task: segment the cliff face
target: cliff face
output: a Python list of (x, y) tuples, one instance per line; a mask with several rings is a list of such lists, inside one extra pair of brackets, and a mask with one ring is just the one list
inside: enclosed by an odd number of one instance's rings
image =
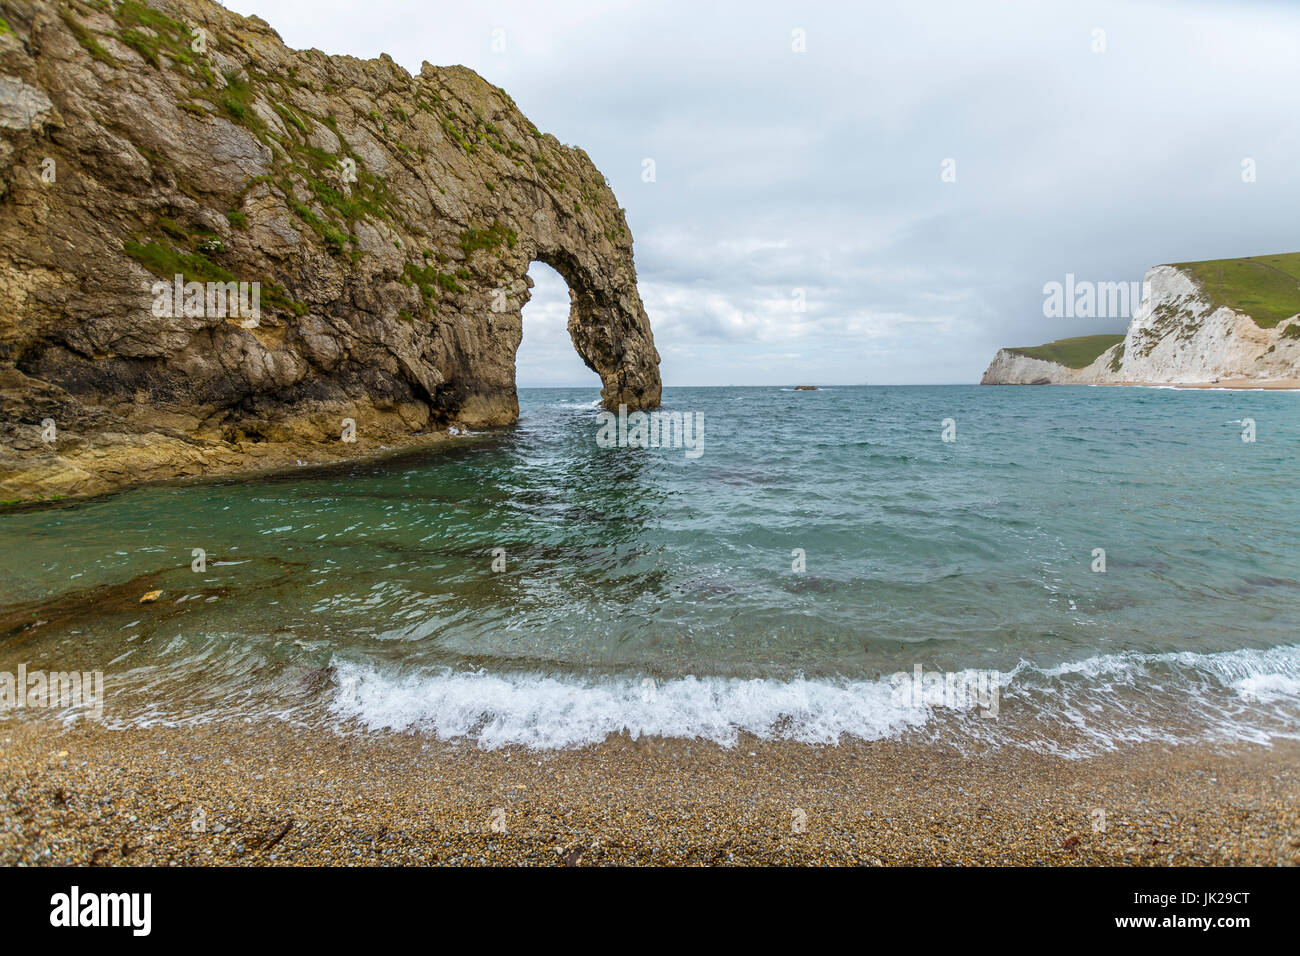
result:
[(637, 289), (630, 232), (613, 194), (586, 154), (536, 130), (505, 93), (466, 68), (425, 66), (414, 78), (386, 57), (370, 61), (287, 49), (269, 26), (202, 0), (27, 2), (4, 0), (0, 44), (0, 499), (95, 493), (143, 480), (326, 460), (403, 445), (453, 425), (500, 425), (518, 416), (513, 367), (533, 260), (549, 263), (567, 280), (571, 295), (570, 333), (579, 355), (602, 378), (604, 404), (651, 408), (660, 401), (659, 358)]
[(1134, 313), (1123, 341), (1103, 351), (1093, 362), (1079, 369), (1026, 356), (1008, 348), (1000, 350), (982, 377), (982, 384), (1206, 384), (1224, 380), (1240, 384), (1285, 382), (1300, 377), (1300, 315), (1295, 315), (1263, 328), (1247, 313), (1215, 302), (1197, 278), (1181, 267), (1165, 265), (1148, 270), (1145, 279), (1147, 291)]
[(1062, 384), (1098, 384), (1104, 381), (1103, 374), (1108, 368), (1096, 368), (1090, 365), (1082, 369), (1074, 369), (1058, 363), (1024, 355), (1010, 349), (1000, 349), (982, 377), (981, 384), (1008, 384), (1031, 385)]
[(1262, 328), (1248, 315), (1226, 306), (1215, 306), (1194, 279), (1176, 266), (1157, 266), (1146, 273), (1150, 292), (1135, 312), (1125, 340), (1118, 374), (1123, 381), (1181, 383), (1202, 383), (1225, 379), (1283, 380), (1300, 375), (1300, 317), (1294, 316), (1270, 328)]

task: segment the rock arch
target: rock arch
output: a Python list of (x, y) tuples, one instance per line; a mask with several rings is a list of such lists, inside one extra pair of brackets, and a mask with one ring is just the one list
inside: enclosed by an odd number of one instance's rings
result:
[[(132, 10), (38, 0), (14, 13), (0, 53), (0, 328), (0, 487), (14, 496), (93, 493), (173, 475), (270, 468), (400, 447), (453, 425), (506, 425), (518, 415), (514, 376), (530, 262), (544, 261), (563, 276), (571, 293), (570, 336), (580, 356), (601, 378), (605, 406), (653, 407), (660, 402), (659, 356), (637, 288), (630, 231), (613, 193), (586, 153), (535, 129), (507, 93), (466, 68), (424, 66), (414, 77), (386, 56), (371, 61), (287, 49), (265, 21), (240, 16), (206, 0), (157, 0), (150, 21), (160, 53), (148, 60), (133, 41)], [(262, 315), (252, 326), (237, 317), (158, 310), (150, 289), (178, 274), (186, 280), (260, 283)], [(206, 29), (211, 56), (197, 61), (189, 49), (194, 27)], [(38, 440), (43, 416), (59, 422), (60, 444), (52, 449)], [(356, 420), (356, 443), (339, 444), (342, 418)], [(58, 186), (39, 178), (47, 158), (58, 171)]]
[(574, 347), (588, 367), (602, 379), (602, 403), (611, 409), (623, 403), (634, 409), (660, 405), (661, 385), (658, 370), (659, 356), (654, 346), (648, 320), (636, 289), (635, 274), (628, 275), (616, 268), (611, 276), (599, 263), (583, 263), (583, 257), (561, 248), (537, 250), (535, 260), (550, 266), (565, 280), (570, 296), (569, 334)]

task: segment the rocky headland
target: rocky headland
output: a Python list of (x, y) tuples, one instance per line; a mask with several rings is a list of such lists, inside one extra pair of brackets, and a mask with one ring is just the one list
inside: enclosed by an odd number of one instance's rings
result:
[(1000, 349), (982, 377), (982, 384), (1116, 384), (1245, 387), (1300, 387), (1300, 254), (1156, 266), (1146, 273), (1141, 300), (1125, 334), (1081, 336), (1033, 347)]
[(5, 1), (0, 33), (0, 501), (25, 501), (108, 492), (142, 481), (273, 468), (353, 457), (435, 440), (452, 430), (509, 424), (518, 414), (514, 375), (531, 262), (547, 262), (566, 279), (572, 299), (569, 328), (577, 353), (601, 377), (606, 406), (654, 407), (660, 400), (659, 358), (637, 288), (631, 234), (611, 189), (587, 155), (532, 126), (506, 92), (465, 68), (424, 66), (414, 77), (386, 56), (371, 61), (287, 48), (270, 25), (203, 0)]

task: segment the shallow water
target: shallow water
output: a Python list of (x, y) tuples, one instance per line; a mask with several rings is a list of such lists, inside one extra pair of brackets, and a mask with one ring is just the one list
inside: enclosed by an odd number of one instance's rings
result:
[[(951, 387), (665, 389), (665, 409), (703, 415), (703, 451), (598, 447), (594, 390), (521, 390), (521, 422), (448, 450), (256, 481), (174, 485), (0, 518), (0, 668), (102, 669), (112, 697), (104, 719), (119, 723), (269, 716), (339, 720), (473, 738), (483, 745), (566, 746), (622, 730), (734, 741), (740, 731), (818, 741), (938, 731), (988, 742), (1009, 731), (1036, 747), (1072, 752), (1142, 739), (1264, 739), (1300, 728), (1300, 553), (1294, 542), (1300, 499), (1293, 473), (1300, 436), (1300, 394), (1077, 387), (995, 388)], [(1000, 707), (912, 706), (891, 674), (997, 672)], [(1258, 441), (1241, 441), (1245, 418), (1255, 419)], [(194, 548), (206, 551), (206, 571), (191, 570)], [(140, 594), (161, 587), (159, 602), (140, 606)], [(1094, 571), (1095, 549), (1104, 549), (1106, 571)], [(950, 417), (956, 441), (940, 437)]]

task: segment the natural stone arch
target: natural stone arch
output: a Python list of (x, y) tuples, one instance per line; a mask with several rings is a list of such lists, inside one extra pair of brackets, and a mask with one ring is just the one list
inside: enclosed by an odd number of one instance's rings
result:
[(650, 335), (649, 324), (632, 277), (608, 276), (592, 270), (580, 257), (565, 249), (538, 249), (534, 259), (553, 268), (565, 281), (570, 297), (570, 312), (567, 325), (571, 341), (586, 366), (602, 378), (602, 404), (612, 409), (623, 403), (634, 408), (654, 407), (660, 403), (661, 387), (657, 367), (660, 360)]
[[(497, 425), (513, 422), (518, 414), (514, 358), (522, 338), (522, 309), (530, 297), (529, 267), (536, 261), (550, 266), (564, 279), (570, 295), (569, 336), (578, 355), (602, 380), (602, 404), (611, 409), (656, 407), (661, 401), (660, 359), (636, 284), (631, 237), (624, 216), (604, 178), (581, 149), (562, 147), (552, 154), (565, 162), (564, 181), (515, 180), (491, 193), (491, 206), (471, 218), (510, 231), (509, 240), (466, 256), (465, 263), (482, 289), (468, 309), (457, 298), (456, 307), (473, 331), (474, 347), (453, 356), (440, 356), (435, 364), (445, 375), (439, 392), (450, 414), (468, 425)], [(464, 96), (490, 97), (492, 89), (480, 77), (462, 68), (426, 69), (421, 79), (434, 75)], [(495, 310), (504, 292), (506, 309)], [(472, 383), (470, 388), (458, 387), (461, 381)], [(460, 376), (457, 365), (469, 365)], [(435, 180), (427, 188), (439, 188)]]
[[(133, 45), (129, 9), (38, 1), (14, 10), (0, 45), (7, 85), (0, 84), (0, 359), (0, 490), (11, 496), (96, 493), (151, 479), (288, 466), (402, 447), (457, 425), (506, 425), (518, 416), (514, 373), (530, 262), (544, 261), (563, 276), (571, 293), (570, 336), (579, 355), (601, 378), (605, 406), (653, 407), (660, 401), (659, 357), (636, 285), (631, 234), (611, 189), (586, 153), (534, 128), (507, 93), (465, 68), (424, 66), (414, 77), (386, 56), (370, 61), (288, 49), (265, 21), (240, 16), (206, 0), (153, 0), (162, 59), (152, 63)], [(260, 319), (160, 309), (154, 287), (183, 273), (185, 283), (236, 279), (262, 288)], [(186, 51), (198, 26), (211, 38), (212, 68), (194, 64)], [(58, 447), (40, 441), (40, 421), (58, 421)], [(46, 158), (59, 170), (57, 189), (39, 178)], [(355, 443), (340, 440), (340, 421), (355, 420)]]
[[(522, 339), (522, 311), (532, 295), (528, 270), (534, 261), (549, 265), (565, 281), (571, 303), (567, 326), (571, 342), (586, 366), (602, 378), (601, 403), (606, 407), (652, 408), (661, 403), (660, 357), (654, 345), (648, 319), (638, 293), (629, 242), (626, 250), (590, 241), (588, 236), (572, 234), (540, 210), (532, 221), (536, 232), (520, 234), (513, 249), (500, 250), (498, 262), (510, 277), (480, 297), (486, 306), (465, 317), (479, 344), (460, 355), (468, 366), (463, 376), (457, 374), (458, 360), (440, 359), (436, 367), (451, 370), (435, 390), (454, 418), (472, 427), (512, 423), (518, 416), (515, 358)], [(504, 299), (506, 308), (498, 312), (494, 305)], [(472, 388), (460, 388), (461, 380), (473, 383)]]

